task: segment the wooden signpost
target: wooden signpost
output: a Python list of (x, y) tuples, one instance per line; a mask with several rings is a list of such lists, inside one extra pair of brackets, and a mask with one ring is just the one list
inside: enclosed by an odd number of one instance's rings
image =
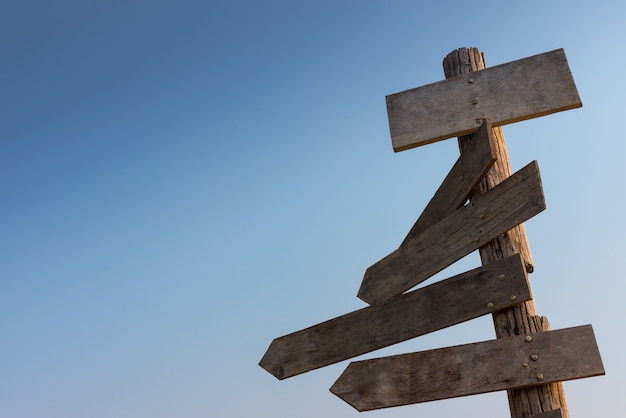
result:
[[(558, 50), (487, 69), (481, 51), (463, 48), (452, 52), (443, 62), (447, 80), (388, 96), (387, 104), (393, 149), (400, 151), (459, 135), (461, 155), (398, 249), (367, 269), (357, 296), (370, 306), (275, 339), (259, 364), (280, 380), (348, 359), (487, 314), (492, 312), (497, 339), (489, 341), (351, 363), (331, 388), (332, 392), (360, 411), (397, 406), (502, 390), (508, 393), (511, 417), (568, 418), (569, 414), (561, 381), (605, 374), (591, 325), (551, 331), (547, 319), (537, 315), (527, 274), (534, 270), (523, 223), (546, 208), (538, 166), (534, 161), (513, 175), (500, 125), (582, 106), (563, 51)], [(478, 248), (484, 266), (416, 290), (410, 289)]]

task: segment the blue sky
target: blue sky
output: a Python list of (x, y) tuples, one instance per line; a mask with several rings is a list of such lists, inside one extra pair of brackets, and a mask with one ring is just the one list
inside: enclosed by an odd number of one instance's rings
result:
[[(564, 383), (572, 416), (616, 416), (626, 368), (623, 358), (626, 285), (622, 279), (624, 208), (623, 137), (619, 128), (623, 115), (626, 2), (529, 1), (522, 3), (498, 2), (332, 1), (57, 1), (25, 0), (2, 5), (0, 16), (1, 83), (0, 104), (0, 253), (0, 418), (203, 417), (355, 417), (359, 413), (327, 391), (349, 362), (345, 362), (280, 382), (257, 365), (272, 339), (365, 306), (356, 296), (365, 269), (397, 247), (458, 156), (455, 139), (399, 153), (392, 152), (384, 96), (444, 79), (440, 61), (455, 48), (474, 45), (484, 51), (491, 66), (564, 47), (584, 108), (504, 127), (514, 170), (538, 159), (548, 208), (526, 224), (537, 270), (531, 277), (538, 309), (557, 328), (593, 324), (607, 376)], [(460, 416), (500, 417), (509, 414), (505, 392), (366, 413), (371, 417)], [(373, 357), (493, 339), (491, 319), (482, 318), (365, 356)], [(440, 274), (442, 278), (480, 265), (474, 253)]]

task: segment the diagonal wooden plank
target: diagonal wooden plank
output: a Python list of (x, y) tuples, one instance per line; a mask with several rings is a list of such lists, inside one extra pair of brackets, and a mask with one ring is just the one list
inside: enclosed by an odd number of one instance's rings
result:
[(515, 255), (406, 294), (386, 304), (376, 305), (361, 309), (274, 340), (258, 364), (279, 379), (283, 379), (360, 355), (481, 316), (497, 310), (509, 307), (532, 298), (527, 276), (520, 256)]
[(364, 411), (503, 390), (520, 388), (567, 380), (603, 375), (604, 369), (591, 325), (533, 334), (526, 337), (522, 335), (477, 343), (356, 362), (352, 362), (329, 390), (359, 411)]
[(426, 229), (439, 221), (462, 206), (481, 180), (496, 161), (494, 149), (494, 140), (492, 134), (492, 125), (490, 119), (484, 119), (479, 130), (468, 142), (467, 147), (458, 159), (404, 240), (402, 245), (411, 239), (415, 238)]
[(387, 96), (387, 107), (392, 144), (395, 151), (400, 151), (452, 137), (464, 135), (475, 132), (478, 128), (477, 120), (490, 117), (495, 127), (570, 109), (581, 107), (582, 103), (569, 68), (563, 49), (553, 51), (451, 78), (446, 80)]
[(369, 304), (383, 303), (405, 292), (486, 243), (545, 209), (545, 203), (537, 161), (531, 163), (478, 198), (448, 216), (367, 269), (357, 296)]

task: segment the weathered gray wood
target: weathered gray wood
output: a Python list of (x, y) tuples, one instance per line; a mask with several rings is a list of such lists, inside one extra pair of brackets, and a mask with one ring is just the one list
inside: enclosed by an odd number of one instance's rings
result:
[(498, 126), (575, 108), (582, 106), (564, 51), (560, 49), (542, 54), (496, 66), (466, 75), (462, 75), (443, 81), (387, 96), (387, 107), (393, 147), (395, 151), (400, 151), (456, 136), (465, 135), (476, 131), (479, 127), (477, 120), (485, 118), (491, 118), (493, 125)]
[(468, 150), (460, 156), (404, 240), (402, 245), (408, 241), (415, 238), (426, 229), (443, 219), (447, 215), (459, 208), (466, 202), (469, 196), (496, 161), (493, 142), (491, 121), (485, 118), (479, 130), (468, 142)]
[[(545, 385), (507, 391), (512, 418), (522, 418), (557, 409), (561, 409), (564, 418), (569, 418), (566, 398), (562, 383), (556, 382)], [(551, 330), (547, 318), (538, 315), (534, 299), (505, 310), (494, 313), (493, 318), (497, 338)], [(524, 224), (520, 225), (499, 236), (479, 249), (480, 255), (483, 265), (493, 262), (519, 252), (530, 273), (535, 268)], [(470, 200), (492, 188), (513, 174), (502, 127), (496, 127), (492, 130), (497, 161), (482, 181), (476, 193)], [(470, 78), (474, 72), (486, 68), (485, 56), (476, 48), (460, 48), (451, 52), (443, 61), (445, 77), (452, 78), (464, 74)], [(462, 155), (466, 151), (472, 140), (472, 136), (465, 136), (458, 139)]]
[(352, 362), (329, 390), (359, 411), (363, 411), (517, 388), (527, 387), (547, 383), (603, 375), (604, 370), (591, 325), (576, 327), (531, 335), (532, 341), (527, 343), (526, 336), (516, 336), (472, 344), (356, 362)]
[(530, 287), (520, 255), (515, 255), (502, 261), (464, 273), (406, 294), (388, 303), (367, 307), (274, 340), (258, 364), (279, 379), (283, 379), (360, 355), (478, 317), (531, 299)]
[(407, 242), (398, 249), (367, 269), (357, 296), (368, 303), (383, 303), (405, 292), (486, 243), (518, 224), (525, 221), (545, 209), (545, 204), (537, 162), (532, 162), (520, 171), (469, 204), (459, 209), (425, 231), (416, 238)]

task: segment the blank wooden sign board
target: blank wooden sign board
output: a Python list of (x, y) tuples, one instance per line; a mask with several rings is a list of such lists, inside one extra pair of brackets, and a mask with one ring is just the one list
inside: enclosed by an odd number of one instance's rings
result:
[(546, 115), (557, 112), (576, 108), (582, 105), (563, 50), (559, 49), (554, 51), (519, 60), (388, 96), (387, 105), (392, 142), (394, 150), (400, 151), (457, 136), (465, 135), (474, 132), (478, 129), (481, 119), (490, 118), (494, 126), (498, 126)]
[[(523, 261), (518, 254), (413, 291), (409, 290), (466, 255), (544, 210), (545, 202), (537, 163), (533, 162), (480, 196), (471, 194), (496, 161), (492, 127), (545, 115), (582, 106), (564, 52), (560, 49), (388, 96), (387, 105), (393, 149), (399, 151), (456, 136), (471, 134), (472, 139), (398, 249), (367, 269), (357, 296), (372, 305), (276, 339), (258, 364), (280, 380), (357, 356), (528, 301), (532, 293)], [(331, 388), (332, 392), (360, 411), (397, 406), (502, 390), (509, 390), (605, 374), (591, 325), (572, 328), (503, 338), (495, 340), (351, 363)], [(568, 411), (559, 408), (532, 415), (538, 418), (568, 418)]]

